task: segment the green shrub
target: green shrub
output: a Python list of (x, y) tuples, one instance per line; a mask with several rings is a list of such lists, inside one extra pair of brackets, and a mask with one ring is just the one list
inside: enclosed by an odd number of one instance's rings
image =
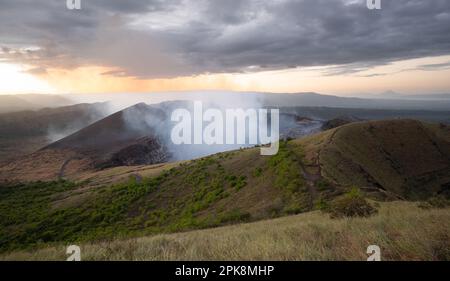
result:
[(315, 202), (315, 209), (323, 211), (328, 211), (330, 209), (330, 205), (327, 201), (322, 198), (321, 198)]
[(328, 190), (333, 187), (332, 186), (331, 183), (327, 180), (323, 178), (320, 178), (315, 184), (316, 188), (320, 191), (323, 191)]
[(260, 177), (262, 174), (262, 168), (259, 167), (255, 169), (253, 173), (253, 176), (256, 177)]
[(356, 217), (368, 217), (372, 215), (377, 213), (377, 209), (374, 208), (361, 194), (360, 190), (357, 188), (352, 188), (348, 193), (341, 197), (332, 201), (329, 207), (324, 210), (330, 213), (331, 218)]
[(218, 219), (220, 223), (240, 222), (244, 222), (250, 220), (251, 216), (250, 213), (246, 212), (241, 212), (240, 210), (236, 209), (233, 210), (228, 212), (224, 214), (221, 214)]

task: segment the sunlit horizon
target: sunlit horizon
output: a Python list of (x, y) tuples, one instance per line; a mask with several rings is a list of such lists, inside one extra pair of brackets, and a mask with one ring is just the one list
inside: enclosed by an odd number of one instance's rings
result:
[(140, 79), (132, 77), (121, 77), (106, 75), (108, 68), (102, 67), (82, 67), (70, 70), (54, 69), (45, 71), (46, 73), (33, 75), (26, 71), (26, 67), (15, 64), (5, 63), (0, 63), (0, 74), (5, 78), (0, 86), (0, 94), (24, 94), (28, 93), (49, 94), (79, 94), (118, 93), (131, 92), (141, 93), (183, 91), (227, 91), (250, 92), (285, 93), (314, 92), (324, 94), (347, 96), (366, 94), (375, 94), (391, 91), (403, 94), (433, 94), (450, 92), (450, 69), (425, 69), (423, 65), (435, 65), (443, 62), (450, 61), (450, 56), (434, 57), (400, 61), (351, 74), (335, 74), (331, 72), (346, 66), (331, 66), (300, 68), (280, 70), (242, 73), (206, 74), (173, 78), (157, 79)]

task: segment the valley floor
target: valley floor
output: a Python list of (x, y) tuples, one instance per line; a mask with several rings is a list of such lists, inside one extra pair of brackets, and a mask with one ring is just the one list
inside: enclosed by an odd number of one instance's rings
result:
[[(378, 245), (381, 249), (381, 260), (450, 260), (450, 209), (438, 209), (424, 210), (417, 207), (417, 203), (403, 202), (391, 202), (389, 203), (380, 203), (378, 214), (368, 218), (331, 219), (325, 214), (317, 211), (270, 220), (203, 230), (131, 239), (80, 245), (82, 260), (358, 260), (362, 261), (367, 259), (366, 249), (370, 245)], [(66, 260), (66, 245), (52, 246), (34, 251), (16, 252), (0, 255), (0, 260)]]

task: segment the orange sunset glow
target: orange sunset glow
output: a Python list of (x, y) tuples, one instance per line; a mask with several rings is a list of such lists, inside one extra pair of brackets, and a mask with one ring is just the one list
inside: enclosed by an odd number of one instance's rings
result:
[(317, 92), (343, 94), (369, 92), (379, 92), (391, 90), (409, 93), (424, 92), (443, 92), (450, 88), (450, 69), (431, 71), (419, 69), (421, 65), (433, 64), (442, 61), (450, 61), (450, 56), (443, 56), (394, 62), (390, 65), (378, 67), (355, 74), (339, 75), (325, 75), (326, 67), (315, 67), (246, 73), (205, 74), (193, 76), (159, 79), (141, 79), (133, 77), (125, 77), (113, 76), (104, 74), (114, 69), (96, 66), (82, 67), (70, 70), (58, 69), (52, 69), (43, 74), (36, 75), (25, 73), (19, 65), (4, 65), (0, 67), (0, 72), (8, 78), (0, 89), (4, 93), (25, 93), (29, 92), (46, 93), (92, 93), (115, 92), (137, 92), (199, 90), (227, 90), (240, 91), (279, 92), (289, 93), (298, 92)]

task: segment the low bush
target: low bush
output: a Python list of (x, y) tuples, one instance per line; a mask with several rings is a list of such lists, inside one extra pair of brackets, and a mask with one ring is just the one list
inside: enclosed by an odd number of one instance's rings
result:
[(252, 218), (251, 217), (250, 213), (246, 212), (243, 212), (237, 209), (235, 209), (233, 210), (228, 212), (220, 215), (218, 219), (221, 224), (225, 223), (238, 222), (246, 222), (250, 220)]
[(377, 213), (377, 209), (372, 206), (363, 196), (357, 188), (352, 188), (352, 190), (343, 196), (334, 200), (330, 204), (325, 210), (326, 212), (330, 213), (331, 218), (356, 217), (368, 217), (372, 215)]

